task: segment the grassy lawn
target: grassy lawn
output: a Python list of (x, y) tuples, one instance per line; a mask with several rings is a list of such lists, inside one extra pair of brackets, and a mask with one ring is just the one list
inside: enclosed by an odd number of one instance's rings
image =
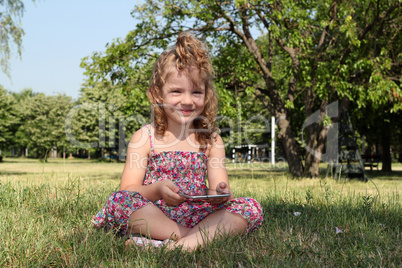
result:
[(291, 179), (284, 166), (271, 167), (267, 164), (228, 164), (231, 186), (236, 196), (251, 196), (260, 201), (264, 210), (264, 224), (259, 230), (246, 236), (224, 237), (193, 253), (155, 249), (142, 250), (135, 248), (125, 248), (121, 240), (113, 235), (93, 228), (90, 221), (92, 217), (102, 206), (109, 194), (118, 188), (119, 180), (123, 167), (123, 163), (103, 163), (85, 160), (50, 160), (46, 165), (36, 160), (7, 158), (0, 165), (0, 267), (201, 267), (294, 267), (305, 266), (324, 267), (355, 266), (368, 267), (373, 266), (400, 267), (402, 263), (401, 238), (402, 213), (400, 200), (402, 176), (402, 166), (396, 164), (394, 172), (387, 174), (375, 170), (366, 172), (370, 179), (367, 183), (355, 180), (349, 181), (335, 181), (331, 178), (311, 179)]

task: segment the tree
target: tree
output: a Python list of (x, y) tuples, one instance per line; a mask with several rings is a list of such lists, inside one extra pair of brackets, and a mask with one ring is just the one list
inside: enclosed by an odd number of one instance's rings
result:
[(7, 91), (0, 86), (0, 149), (8, 149), (13, 143), (14, 136), (13, 131), (18, 121), (17, 111), (15, 109), (14, 105), (14, 101), (11, 95), (7, 94)]
[[(129, 32), (124, 40), (117, 40), (107, 46), (106, 54), (94, 53), (91, 58), (84, 59), (83, 63), (90, 80), (107, 79), (127, 85), (135, 74), (150, 57), (154, 57), (153, 51), (164, 48), (173, 41), (179, 32), (187, 30), (199, 33), (215, 47), (222, 47), (234, 40), (239, 41), (248, 51), (258, 70), (257, 73), (264, 82), (263, 86), (255, 86), (253, 90), (256, 97), (261, 100), (268, 111), (278, 119), (279, 137), (283, 145), (289, 165), (290, 172), (295, 176), (318, 176), (318, 163), (325, 148), (325, 140), (328, 132), (327, 123), (331, 122), (326, 113), (326, 107), (331, 101), (342, 100), (341, 107), (347, 107), (348, 102), (354, 102), (362, 107), (369, 102), (382, 103), (392, 101), (394, 112), (401, 108), (401, 104), (390, 98), (390, 94), (401, 96), (400, 87), (387, 74), (394, 66), (399, 65), (400, 15), (400, 2), (395, 0), (373, 2), (352, 0), (339, 2), (335, 0), (295, 1), (291, 0), (273, 1), (248, 0), (228, 1), (205, 0), (191, 1), (154, 1), (150, 0), (135, 7), (132, 14), (139, 22), (134, 30)], [(304, 118), (311, 116), (316, 110), (320, 111), (321, 121), (306, 127), (307, 137), (306, 144), (314, 153), (306, 152), (305, 167), (303, 165), (296, 136), (301, 126), (301, 122), (292, 122), (293, 113), (298, 116), (300, 109), (304, 110)], [(266, 32), (266, 45), (260, 45), (252, 34), (252, 27), (262, 29)], [(390, 39), (383, 41), (391, 46), (376, 47), (375, 40), (381, 39), (385, 31)], [(281, 63), (281, 71), (276, 71), (275, 61)], [(220, 52), (213, 50), (212, 54)], [(278, 75), (285, 73), (285, 77)]]
[(114, 86), (107, 82), (101, 82), (91, 86), (86, 84), (81, 90), (81, 96), (76, 107), (70, 111), (67, 128), (71, 131), (71, 142), (80, 148), (94, 151), (101, 147), (102, 157), (104, 157), (104, 149), (111, 151), (117, 149), (121, 157), (124, 153), (123, 150), (126, 146), (125, 142), (132, 136), (127, 133), (134, 133), (135, 129), (139, 129), (145, 122), (147, 117), (149, 117), (149, 108), (143, 100), (146, 96), (144, 90), (142, 98), (137, 93), (137, 99), (132, 101), (138, 104), (134, 110), (127, 111), (127, 99), (122, 93), (121, 86)]
[(11, 47), (10, 43), (14, 43), (17, 47), (17, 52), (21, 57), (22, 39), (23, 34), (24, 36), (24, 32), (20, 24), (20, 20), (23, 15), (24, 11), (24, 6), (23, 1), (19, 0), (0, 0), (0, 54), (1, 54), (0, 58), (1, 68), (4, 73), (8, 75), (10, 70), (9, 61), (11, 57)]
[(401, 134), (402, 128), (402, 117), (396, 113), (391, 113), (390, 110), (393, 107), (389, 104), (384, 104), (378, 107), (373, 107), (371, 104), (364, 108), (356, 109), (356, 107), (351, 107), (355, 111), (353, 120), (353, 124), (358, 133), (365, 136), (365, 150), (362, 154), (375, 154), (381, 156), (382, 167), (382, 171), (388, 172), (392, 171), (391, 147), (394, 154), (398, 153), (400, 158), (402, 154), (402, 138)]
[(221, 130), (221, 135), (227, 148), (230, 149), (235, 145), (250, 144), (268, 144), (270, 136), (266, 134), (270, 131), (270, 119), (271, 115), (261, 101), (255, 98), (254, 88), (262, 87), (264, 83), (259, 76), (259, 71), (258, 67), (247, 49), (240, 43), (235, 40), (228, 40), (228, 44), (222, 47), (214, 48), (220, 51), (212, 58), (212, 62), (215, 69), (215, 86), (219, 94), (219, 117), (218, 123)]
[(68, 112), (72, 107), (73, 104), (70, 97), (64, 95), (48, 96), (42, 93), (29, 97), (24, 97), (19, 104), (21, 109), (24, 120), (18, 130), (21, 143), (28, 148), (35, 154), (39, 155), (44, 160), (46, 160), (46, 155), (51, 149), (56, 148), (60, 149), (68, 145), (65, 133), (65, 119)]
[(27, 119), (24, 115), (26, 112), (26, 103), (29, 103), (31, 98), (32, 98), (38, 94), (33, 92), (32, 89), (24, 89), (19, 93), (13, 92), (11, 94), (15, 102), (14, 106), (17, 113), (17, 118), (18, 123), (16, 124), (12, 146), (20, 149), (20, 155), (24, 155), (25, 147), (27, 149), (30, 138), (27, 133), (23, 131), (24, 128), (20, 126), (24, 125)]
[[(317, 28), (321, 26), (325, 30), (319, 35), (313, 35), (319, 42), (311, 42), (312, 39), (304, 38), (306, 46), (314, 48), (302, 51), (301, 70), (309, 70), (304, 75), (300, 76), (300, 86), (306, 90), (304, 105), (307, 116), (316, 109), (320, 110), (323, 118), (325, 118), (324, 108), (332, 100), (342, 100), (340, 110), (353, 106), (355, 110), (350, 109), (350, 114), (355, 115), (356, 110), (364, 108), (368, 105), (372, 108), (371, 113), (376, 113), (384, 103), (389, 103), (390, 111), (395, 112), (402, 107), (398, 99), (401, 93), (399, 84), (400, 74), (394, 75), (396, 66), (400, 66), (400, 32), (400, 3), (396, 1), (379, 1), (375, 4), (371, 1), (345, 1), (341, 3), (334, 1), (327, 6), (321, 4), (317, 9), (316, 17), (319, 24), (311, 25)], [(307, 142), (308, 146), (320, 154), (323, 150), (327, 131), (323, 123), (310, 126), (307, 130), (309, 138)], [(312, 155), (306, 154), (306, 168), (310, 167), (312, 171), (317, 170), (319, 158), (313, 159)], [(318, 173), (309, 172), (314, 175)]]

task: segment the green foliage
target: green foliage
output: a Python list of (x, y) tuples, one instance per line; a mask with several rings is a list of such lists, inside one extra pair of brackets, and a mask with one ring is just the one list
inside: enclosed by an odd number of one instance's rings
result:
[(70, 97), (64, 95), (48, 96), (42, 93), (40, 94), (32, 94), (32, 91), (28, 90), (21, 93), (21, 95), (16, 94), (18, 101), (16, 107), (20, 114), (20, 124), (15, 135), (18, 145), (28, 149), (35, 155), (39, 155), (43, 158), (47, 157), (45, 153), (49, 151), (53, 148), (57, 148), (61, 149), (70, 145), (66, 139), (64, 120), (68, 112), (71, 108), (73, 104)]
[(400, 109), (400, 103), (389, 96), (395, 93), (399, 97), (402, 92), (399, 85), (399, 79), (392, 74), (391, 63), (398, 65), (397, 57), (400, 40), (400, 19), (398, 15), (401, 5), (396, 1), (381, 1), (376, 7), (368, 1), (348, 1), (333, 5), (331, 10), (332, 14), (329, 18), (327, 6), (317, 6), (316, 17), (320, 17), (321, 24), (325, 26), (328, 32), (319, 51), (315, 50), (305, 51), (307, 57), (313, 60), (316, 67), (316, 86), (314, 90), (319, 97), (329, 99), (334, 91), (338, 94), (334, 96), (340, 99), (345, 96), (351, 101), (356, 103), (359, 108), (369, 104), (380, 105), (389, 102), (395, 112)]
[(14, 43), (17, 47), (17, 52), (21, 57), (22, 43), (22, 36), (25, 34), (21, 26), (20, 20), (23, 15), (24, 9), (24, 5), (23, 1), (19, 0), (0, 0), (0, 55), (0, 63), (2, 71), (7, 75), (9, 75), (10, 66), (9, 65), (9, 61), (11, 57), (12, 52), (12, 48), (10, 43)]
[(8, 95), (6, 91), (0, 85), (0, 149), (8, 149), (13, 143), (14, 136), (13, 134), (16, 126), (18, 122), (18, 113), (14, 106), (14, 100), (12, 96)]
[(86, 85), (81, 91), (81, 96), (76, 107), (70, 111), (68, 126), (75, 143), (77, 147), (95, 150), (101, 148), (115, 149), (125, 147), (125, 143), (121, 144), (119, 142), (127, 142), (133, 132), (147, 122), (145, 118), (149, 117), (149, 106), (144, 102), (145, 94), (143, 94), (142, 99), (139, 95), (135, 96), (129, 95), (137, 105), (135, 106), (135, 110), (129, 110), (126, 104), (131, 103), (123, 93), (121, 86), (114, 86), (110, 83), (106, 82), (100, 82), (92, 86)]
[(15, 101), (14, 109), (17, 111), (18, 119), (18, 123), (14, 131), (13, 130), (14, 136), (13, 141), (10, 145), (17, 147), (21, 147), (22, 150), (27, 147), (30, 138), (29, 137), (28, 133), (24, 132), (22, 127), (21, 126), (25, 123), (27, 119), (23, 115), (26, 111), (25, 107), (25, 103), (28, 103), (30, 99), (36, 95), (38, 94), (31, 91), (33, 90), (29, 89), (25, 89), (19, 93), (11, 93), (12, 96)]
[(219, 93), (219, 115), (221, 119), (218, 123), (222, 131), (221, 134), (226, 145), (230, 150), (234, 145), (247, 144), (268, 144), (269, 121), (270, 115), (263, 103), (255, 98), (254, 88), (257, 84), (263, 86), (263, 82), (258, 74), (259, 70), (248, 51), (239, 43), (233, 41), (223, 47), (219, 48), (219, 52), (213, 57), (212, 61), (216, 71), (215, 86)]

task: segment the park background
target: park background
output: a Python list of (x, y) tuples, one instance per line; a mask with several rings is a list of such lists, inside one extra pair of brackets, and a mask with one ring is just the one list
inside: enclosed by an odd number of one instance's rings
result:
[[(133, 17), (131, 27), (109, 40), (98, 42), (79, 63), (85, 76), (77, 96), (68, 96), (69, 88), (58, 91), (56, 83), (51, 94), (27, 87), (18, 92), (0, 87), (0, 184), (2, 191), (0, 202), (5, 246), (1, 253), (2, 264), (9, 266), (31, 265), (52, 266), (119, 265), (134, 263), (138, 266), (165, 266), (170, 257), (175, 267), (187, 262), (203, 266), (263, 266), (269, 263), (288, 266), (299, 263), (327, 266), (341, 265), (396, 266), (401, 263), (400, 240), (401, 211), (399, 198), (401, 175), (402, 130), (400, 77), (401, 43), (400, 1), (240, 1), (142, 1), (128, 6), (126, 12)], [(220, 96), (219, 126), (226, 145), (229, 175), (237, 195), (250, 195), (260, 200), (266, 213), (264, 226), (246, 241), (227, 238), (223, 241), (229, 246), (224, 255), (216, 253), (222, 242), (216, 241), (208, 249), (198, 250), (195, 256), (157, 251), (126, 251), (115, 237), (94, 231), (89, 224), (90, 217), (101, 205), (110, 192), (116, 189), (124, 160), (124, 147), (132, 132), (150, 120), (150, 108), (145, 94), (155, 58), (184, 30), (191, 31), (208, 43), (215, 72), (215, 86)], [(319, 157), (328, 151), (327, 137), (346, 110), (359, 155), (380, 155), (380, 165), (364, 172), (368, 180), (333, 179), (333, 169), (328, 174), (327, 164)], [(2, 26), (1, 41), (3, 74), (12, 76), (10, 57), (20, 53), (24, 58), (22, 28), (20, 22), (23, 1), (0, 1)], [(273, 166), (268, 162), (242, 157), (231, 161), (233, 147), (241, 145), (271, 145), (269, 122), (272, 115), (277, 121), (277, 160), (284, 160)], [(337, 115), (329, 115), (327, 106), (337, 104)], [(45, 1), (36, 1), (37, 7), (51, 5)], [(318, 119), (306, 126), (304, 122), (313, 116)]]

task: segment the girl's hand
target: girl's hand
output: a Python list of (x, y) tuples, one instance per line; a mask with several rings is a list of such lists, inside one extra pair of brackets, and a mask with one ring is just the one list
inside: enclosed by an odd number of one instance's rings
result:
[(187, 199), (184, 197), (179, 195), (178, 193), (180, 189), (172, 181), (168, 180), (165, 180), (160, 182), (160, 195), (167, 205), (171, 206), (175, 206), (179, 205), (185, 201)]
[[(225, 182), (220, 182), (216, 187), (216, 194), (224, 194), (231, 193), (228, 186)], [(214, 205), (218, 205), (228, 201), (231, 197), (232, 199), (232, 194), (230, 197), (220, 198), (215, 198), (208, 200), (208, 202)]]

